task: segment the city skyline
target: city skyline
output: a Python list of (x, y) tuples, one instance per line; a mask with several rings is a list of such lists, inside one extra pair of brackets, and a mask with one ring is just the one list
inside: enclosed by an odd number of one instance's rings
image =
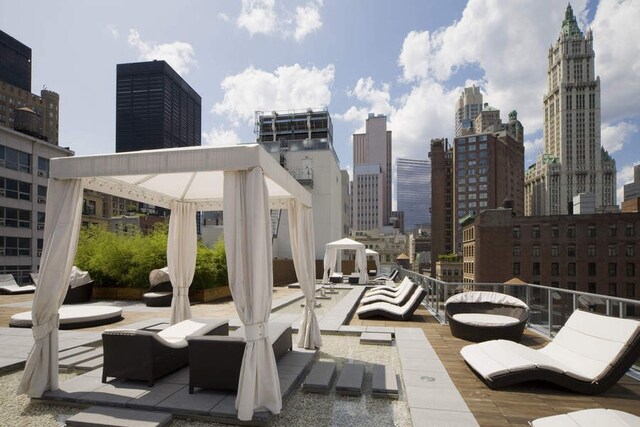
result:
[[(165, 58), (203, 98), (203, 145), (253, 141), (253, 112), (327, 106), (334, 119), (335, 147), (342, 167), (352, 171), (351, 135), (361, 130), (368, 112), (387, 115), (394, 135), (394, 157), (426, 158), (431, 138), (453, 138), (454, 104), (465, 86), (477, 84), (485, 97), (504, 111), (516, 110), (525, 128), (525, 167), (532, 163), (542, 147), (542, 98), (545, 94), (547, 50), (554, 43), (567, 3), (551, 1), (479, 2), (444, 4), (437, 2), (407, 2), (400, 7), (366, 2), (324, 3), (315, 0), (298, 2), (244, 2), (188, 3), (186, 7), (174, 8), (171, 2), (140, 2), (128, 6), (125, 14), (120, 3), (32, 2), (4, 7), (0, 22), (1, 29), (33, 49), (32, 89), (36, 92), (45, 85), (61, 95), (60, 143), (83, 155), (115, 151), (115, 64)], [(633, 70), (640, 59), (633, 22), (640, 18), (639, 0), (618, 1), (571, 1), (581, 29), (593, 29), (596, 55), (596, 73), (602, 80), (602, 144), (618, 162), (617, 203), (622, 201), (622, 185), (632, 179), (633, 165), (640, 161), (640, 150), (635, 143), (640, 135), (640, 112)]]

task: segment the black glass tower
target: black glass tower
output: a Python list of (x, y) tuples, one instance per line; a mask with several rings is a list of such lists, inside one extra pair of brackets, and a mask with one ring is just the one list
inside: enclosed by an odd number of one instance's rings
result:
[(0, 30), (0, 80), (31, 93), (31, 49), (27, 46)]
[(164, 60), (117, 65), (116, 130), (116, 152), (122, 152), (201, 145), (201, 98)]

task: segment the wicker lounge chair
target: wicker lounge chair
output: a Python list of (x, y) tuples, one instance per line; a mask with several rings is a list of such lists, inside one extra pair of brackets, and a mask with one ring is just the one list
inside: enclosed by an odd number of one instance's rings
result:
[(453, 336), (470, 341), (478, 342), (496, 339), (505, 339), (515, 341), (520, 340), (528, 319), (528, 306), (522, 301), (514, 297), (500, 293), (492, 292), (483, 292), (471, 291), (457, 294), (449, 298), (445, 303), (445, 315), (450, 327)]
[(377, 282), (383, 282), (383, 283), (387, 281), (394, 281), (398, 274), (398, 270), (397, 269), (393, 269), (389, 275), (379, 275), (371, 279), (370, 281)]
[(640, 321), (610, 317), (576, 309), (551, 342), (541, 349), (537, 350), (506, 340), (496, 340), (465, 346), (460, 353), (473, 371), (491, 388), (499, 388), (527, 381), (536, 380), (548, 381), (579, 393), (590, 394), (600, 393), (616, 383), (640, 356)]
[(183, 367), (188, 363), (187, 337), (209, 335), (228, 335), (228, 320), (209, 319), (205, 320), (197, 320), (193, 319), (183, 321), (169, 327), (158, 333), (144, 330), (109, 329), (104, 331), (102, 335), (104, 355), (102, 382), (106, 382), (107, 377), (112, 377), (147, 381), (149, 386), (153, 386), (155, 380)]
[[(228, 336), (201, 336), (188, 338), (189, 358), (189, 393), (193, 393), (195, 387), (210, 389), (237, 391), (242, 361), (246, 343), (244, 337), (244, 326)], [(273, 348), (276, 360), (292, 349), (292, 331), (290, 323), (269, 322), (269, 335)]]
[(149, 277), (150, 287), (149, 292), (143, 294), (143, 299), (147, 307), (170, 307), (173, 295), (173, 288), (168, 273), (168, 266), (161, 269), (155, 269), (150, 272)]
[(31, 285), (25, 285), (21, 286), (17, 284), (12, 274), (2, 274), (0, 277), (0, 294), (16, 294), (33, 293), (35, 290), (35, 286)]
[(416, 287), (411, 297), (404, 305), (400, 306), (386, 302), (380, 302), (364, 305), (357, 310), (357, 314), (359, 318), (383, 317), (394, 320), (403, 321), (411, 320), (415, 311), (420, 305), (426, 295), (426, 291), (420, 287)]
[(410, 282), (403, 286), (402, 287), (397, 294), (393, 295), (382, 294), (382, 293), (366, 296), (361, 300), (361, 304), (370, 304), (378, 302), (386, 302), (400, 306), (406, 303), (411, 297), (415, 290), (417, 286), (414, 282), (408, 281)]
[[(80, 304), (88, 302), (91, 300), (93, 285), (93, 281), (87, 271), (84, 271), (73, 265), (69, 278), (69, 286), (62, 305), (71, 304)], [(39, 277), (39, 273), (30, 273), (31, 280), (33, 281), (34, 285), (37, 285)]]

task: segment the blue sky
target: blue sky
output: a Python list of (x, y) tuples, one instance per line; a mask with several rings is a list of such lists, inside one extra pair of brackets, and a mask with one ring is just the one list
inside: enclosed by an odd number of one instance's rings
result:
[[(0, 1), (0, 28), (33, 49), (32, 92), (37, 93), (44, 86), (61, 94), (60, 143), (83, 155), (115, 151), (115, 80), (117, 63), (165, 58), (202, 97), (203, 144), (219, 145), (253, 141), (254, 110), (264, 111), (328, 107), (334, 123), (334, 143), (342, 168), (352, 168), (352, 134), (362, 129), (368, 111), (388, 115), (394, 143), (394, 157), (426, 158), (431, 138), (453, 136), (454, 104), (464, 86), (474, 83), (482, 88), (485, 101), (502, 111), (503, 121), (514, 108), (525, 129), (527, 166), (542, 149), (542, 99), (546, 86), (547, 48), (557, 40), (567, 2), (555, 0), (386, 1), (364, 0), (123, 1)], [(602, 92), (602, 142), (617, 161), (618, 187), (632, 179), (632, 166), (640, 160), (640, 0), (571, 1), (582, 30), (593, 29), (596, 52), (596, 73), (600, 76)]]

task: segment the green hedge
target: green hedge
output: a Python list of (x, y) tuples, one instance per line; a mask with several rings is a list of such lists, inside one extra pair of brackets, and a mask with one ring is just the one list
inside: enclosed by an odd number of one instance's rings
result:
[[(79, 268), (89, 271), (97, 286), (143, 288), (149, 288), (149, 272), (154, 269), (161, 268), (167, 265), (166, 251), (168, 228), (166, 224), (156, 224), (154, 233), (144, 235), (140, 233), (124, 234), (116, 234), (99, 227), (82, 228), (80, 235), (75, 263)], [(226, 259), (223, 240), (221, 238), (211, 249), (198, 242), (196, 266), (194, 277), (191, 287), (195, 289), (204, 289), (225, 285), (227, 281)]]

